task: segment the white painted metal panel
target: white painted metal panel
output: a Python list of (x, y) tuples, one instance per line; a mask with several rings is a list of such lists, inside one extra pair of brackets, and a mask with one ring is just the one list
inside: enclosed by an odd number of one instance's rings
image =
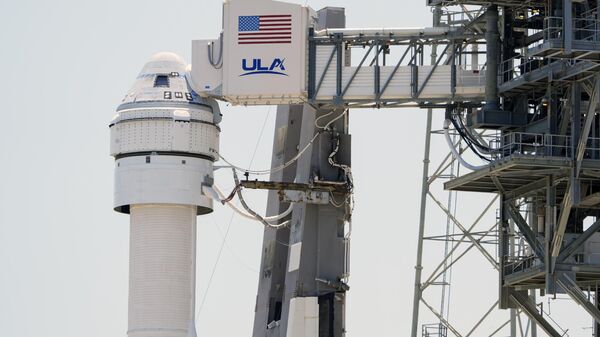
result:
[(194, 154), (200, 154), (214, 158), (218, 158), (219, 142), (219, 129), (214, 125), (210, 124), (214, 120), (211, 112), (198, 109), (175, 109), (171, 108), (159, 109), (147, 109), (133, 109), (121, 112), (111, 128), (111, 156), (125, 153), (155, 151), (163, 151), (186, 152)]
[(213, 208), (212, 200), (202, 193), (202, 184), (210, 185), (213, 178), (213, 164), (210, 160), (190, 157), (166, 155), (154, 155), (150, 156), (134, 156), (121, 158), (116, 161), (115, 173), (114, 206), (118, 211), (124, 206), (136, 204), (151, 204), (155, 203), (197, 205), (200, 214), (211, 212)]
[(302, 242), (298, 242), (290, 246), (289, 251), (288, 272), (294, 271), (299, 269), (300, 265), (301, 253)]
[[(281, 104), (302, 102), (306, 96), (306, 75), (307, 59), (306, 55), (309, 14), (309, 9), (300, 5), (276, 1), (266, 1), (262, 2), (238, 0), (233, 0), (224, 3), (224, 46), (223, 81), (223, 96), (229, 101), (235, 104)], [(291, 21), (291, 43), (262, 43), (255, 41), (251, 44), (239, 39), (240, 17), (257, 16), (273, 16), (276, 15), (290, 15)], [(267, 69), (259, 72), (258, 66)], [(258, 69), (249, 70), (254, 64)], [(260, 34), (269, 34), (268, 30)]]
[(194, 316), (194, 282), (195, 260), (193, 254), (195, 250), (196, 206), (151, 204), (153, 205), (132, 205), (130, 221), (130, 249), (129, 310), (128, 337), (186, 337)]
[(210, 51), (213, 57), (213, 62), (217, 62), (220, 60), (222, 65), (222, 56), (223, 51), (219, 40), (194, 40), (192, 43), (192, 65), (190, 73), (190, 82), (195, 92), (203, 96), (220, 96), (221, 94), (223, 75), (222, 69), (219, 65), (213, 66), (209, 61), (209, 45), (211, 46)]
[(319, 323), (318, 311), (319, 313), (318, 297), (297, 297), (291, 299), (288, 318), (286, 337), (318, 337)]
[[(424, 99), (437, 99), (451, 96), (451, 90), (452, 70), (450, 65), (440, 65), (436, 67), (429, 65), (417, 67), (418, 77), (418, 90), (422, 90), (420, 97)], [(363, 65), (357, 73), (349, 86), (349, 82), (358, 67), (354, 66), (344, 66), (342, 70), (342, 90), (347, 89), (343, 98), (348, 100), (359, 99), (366, 100), (375, 99), (375, 68)], [(337, 57), (335, 53), (327, 68), (328, 63), (335, 46), (318, 46), (316, 54), (316, 72), (317, 100), (332, 100), (336, 94), (336, 79)], [(389, 100), (400, 99), (410, 99), (412, 95), (412, 71), (411, 66), (400, 66), (396, 71), (382, 94), (380, 98)], [(456, 96), (471, 97), (483, 96), (485, 87), (485, 72), (464, 70), (457, 66), (457, 77)], [(383, 90), (386, 83), (395, 69), (395, 65), (389, 66), (380, 66), (380, 89)]]

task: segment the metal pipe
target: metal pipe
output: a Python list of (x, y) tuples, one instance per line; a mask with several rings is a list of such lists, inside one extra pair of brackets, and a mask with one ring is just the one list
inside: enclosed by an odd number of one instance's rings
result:
[(446, 34), (451, 31), (451, 27), (419, 27), (415, 28), (342, 28), (326, 29), (315, 32), (315, 36), (319, 37), (337, 34), (342, 34), (345, 36), (361, 35), (362, 36), (394, 36), (399, 37), (422, 36), (437, 36)]
[[(427, 196), (429, 191), (429, 183), (428, 179), (430, 160), (432, 121), (433, 109), (429, 108), (427, 112), (425, 136), (425, 145), (423, 162), (422, 181), (422, 187), (420, 203), (420, 211), (417, 250), (417, 255), (415, 267), (415, 275), (413, 297), (413, 313), (411, 331), (411, 337), (417, 337), (418, 332), (419, 312), (420, 302), (422, 298), (421, 282), (422, 272), (423, 242), (424, 238), (424, 232), (426, 213)], [(441, 20), (442, 11), (440, 6), (436, 6), (433, 13), (433, 25), (438, 27)], [(431, 55), (431, 63), (434, 63), (437, 58), (437, 46), (433, 44)]]
[(418, 329), (419, 306), (421, 298), (421, 280), (422, 270), (423, 244), (426, 210), (427, 195), (429, 191), (428, 174), (429, 170), (430, 158), (431, 132), (432, 128), (432, 109), (428, 109), (427, 114), (424, 157), (423, 161), (422, 186), (420, 206), (420, 212), (418, 236), (417, 257), (415, 268), (415, 276), (413, 300), (413, 313), (412, 322), (411, 337), (417, 337)]
[(455, 158), (457, 160), (465, 167), (469, 169), (474, 171), (488, 167), (488, 165), (483, 165), (479, 166), (473, 165), (465, 161), (455, 148), (453, 143), (450, 137), (449, 130), (450, 120), (446, 119), (443, 126), (444, 134), (447, 143), (451, 152)]
[(498, 93), (498, 80), (497, 76), (498, 72), (499, 56), (499, 39), (498, 22), (499, 18), (497, 5), (490, 5), (486, 12), (486, 31), (485, 35), (486, 41), (486, 60), (487, 68), (486, 72), (485, 103), (485, 110), (499, 110)]

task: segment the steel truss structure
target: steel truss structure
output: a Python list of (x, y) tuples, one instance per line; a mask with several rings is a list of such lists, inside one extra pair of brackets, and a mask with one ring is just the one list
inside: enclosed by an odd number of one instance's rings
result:
[[(290, 185), (297, 176), (308, 186), (322, 178), (333, 184), (349, 184), (349, 173), (327, 164), (334, 143), (339, 145), (338, 159), (349, 169), (350, 151), (347, 118), (340, 119), (349, 108), (421, 107), (427, 110), (427, 120), (411, 335), (428, 337), (497, 335), (509, 326), (510, 336), (537, 336), (539, 328), (551, 337), (566, 336), (568, 329), (563, 328), (536, 303), (536, 296), (566, 294), (600, 323), (598, 284), (600, 280), (600, 220), (584, 225), (600, 215), (600, 118), (595, 117), (600, 103), (600, 25), (598, 5), (595, 1), (551, 0), (512, 1), (428, 0), (433, 12), (432, 30), (344, 30), (343, 14), (337, 13), (338, 25), (309, 30), (308, 45), (307, 105), (279, 107), (273, 163), (276, 167), (297, 156), (299, 144), (308, 146), (320, 136), (309, 156), (271, 176), (271, 180)], [(344, 316), (349, 238), (340, 219), (350, 219), (351, 209), (305, 201), (294, 206), (290, 229), (265, 229), (255, 321), (254, 336), (283, 336), (293, 328), (288, 318), (298, 305), (318, 307), (319, 336), (340, 337), (345, 334)], [(468, 331), (462, 331), (448, 320), (451, 271), (470, 252), (477, 252), (498, 272), (498, 297)], [(489, 193), (494, 196), (472, 223), (465, 223), (456, 211), (457, 192)], [(425, 242), (442, 241), (444, 255), (425, 276)], [(447, 221), (444, 233), (430, 233), (427, 203), (442, 211)], [(432, 162), (430, 148), (433, 134), (446, 137), (451, 152)], [(484, 334), (482, 327), (496, 309), (509, 309), (506, 321)], [(288, 205), (277, 194), (287, 187), (266, 186), (279, 191), (270, 195), (268, 214), (278, 214)], [(433, 131), (433, 109), (445, 110), (444, 130)], [(434, 324), (420, 324), (419, 310), (428, 309), (439, 321)], [(332, 132), (320, 135), (317, 120), (335, 121)], [(438, 287), (439, 307), (424, 295)], [(329, 259), (315, 259), (314, 251), (329, 248)], [(485, 161), (485, 165), (472, 165), (466, 160), (473, 155)], [(297, 267), (285, 269), (287, 261), (297, 261)], [(486, 220), (493, 211), (497, 211), (493, 224)], [(337, 195), (347, 202), (350, 190)], [(595, 323), (594, 336), (600, 333), (600, 325)], [(442, 189), (447, 191), (446, 199), (437, 192)], [(308, 298), (317, 298), (319, 303), (309, 303)], [(437, 163), (431, 171), (430, 162)]]
[[(568, 335), (568, 329), (563, 329), (536, 304), (536, 294), (547, 295), (566, 294), (595, 320), (593, 336), (600, 334), (600, 314), (597, 289), (600, 278), (600, 262), (595, 257), (595, 245), (598, 240), (600, 199), (597, 188), (600, 182), (600, 120), (597, 116), (600, 99), (599, 53), (600, 23), (597, 1), (494, 1), (428, 0), (428, 5), (435, 6), (434, 16), (447, 13), (448, 8), (460, 8), (468, 19), (460, 23), (464, 27), (476, 27), (480, 37), (485, 36), (486, 73), (498, 76), (486, 76), (485, 101), (481, 107), (455, 99), (445, 105), (447, 122), (452, 124), (460, 137), (453, 145), (458, 148), (444, 158), (436, 169), (430, 172), (430, 146), (432, 131), (432, 113), (428, 110), (414, 298), (412, 336), (447, 336), (495, 335), (509, 323), (511, 336), (516, 336), (518, 326), (522, 336), (536, 336), (538, 328), (553, 337)], [(499, 298), (469, 332), (459, 331), (445, 318), (443, 292), (440, 311), (425, 299), (424, 292), (434, 285), (446, 287), (445, 273), (470, 251), (478, 251), (499, 273)], [(431, 186), (442, 178), (447, 178), (442, 187), (451, 193), (448, 202), (452, 201), (452, 193), (469, 192), (489, 193), (496, 196), (471, 226), (462, 223), (451, 207), (432, 192)], [(443, 211), (459, 232), (458, 236), (448, 232), (441, 235), (426, 236), (428, 200)], [(429, 276), (423, 277), (423, 253), (427, 239), (446, 241), (449, 248)], [(478, 328), (496, 307), (510, 310), (510, 318), (496, 330), (484, 335)], [(471, 166), (472, 172), (457, 175), (452, 162), (461, 155), (472, 151), (487, 161), (487, 165)], [(421, 304), (439, 319), (437, 326), (419, 325), (419, 311)], [(482, 227), (478, 223), (489, 210), (495, 209), (494, 202), (498, 206), (496, 223)], [(531, 321), (524, 326), (519, 318), (521, 312)], [(459, 49), (453, 48), (456, 58), (461, 58)], [(496, 247), (496, 255), (488, 247)], [(438, 24), (444, 24), (437, 18), (433, 19)]]

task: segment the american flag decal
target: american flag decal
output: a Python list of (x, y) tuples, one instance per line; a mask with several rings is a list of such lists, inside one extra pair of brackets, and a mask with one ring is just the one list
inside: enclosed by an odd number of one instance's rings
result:
[(258, 16), (239, 16), (238, 25), (238, 44), (290, 44), (292, 31), (291, 15), (262, 15)]

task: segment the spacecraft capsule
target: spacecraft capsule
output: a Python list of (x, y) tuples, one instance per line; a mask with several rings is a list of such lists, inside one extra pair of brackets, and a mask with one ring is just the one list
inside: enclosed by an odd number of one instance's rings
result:
[(115, 159), (114, 210), (130, 214), (130, 255), (128, 336), (133, 337), (184, 337), (195, 336), (195, 282), (196, 216), (213, 212), (212, 199), (203, 194), (202, 185), (213, 186), (213, 164), (218, 158), (220, 112), (216, 101), (199, 97), (189, 86), (186, 63), (177, 55), (172, 53), (158, 53), (145, 65), (132, 86), (117, 109), (117, 114), (110, 124), (110, 153)]

